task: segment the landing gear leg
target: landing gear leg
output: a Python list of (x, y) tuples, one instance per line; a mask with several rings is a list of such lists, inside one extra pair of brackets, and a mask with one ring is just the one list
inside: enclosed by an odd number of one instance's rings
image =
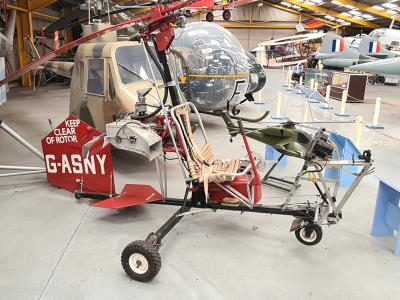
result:
[[(183, 217), (182, 213), (188, 212), (191, 208), (183, 206), (178, 210), (155, 232), (149, 234), (145, 241), (135, 241), (127, 245), (124, 249), (121, 256), (121, 264), (128, 276), (137, 281), (146, 282), (150, 281), (157, 275), (161, 268), (161, 257), (159, 253), (159, 250), (162, 245), (162, 240), (170, 231), (174, 226), (178, 224)], [(186, 192), (185, 199), (187, 196)]]

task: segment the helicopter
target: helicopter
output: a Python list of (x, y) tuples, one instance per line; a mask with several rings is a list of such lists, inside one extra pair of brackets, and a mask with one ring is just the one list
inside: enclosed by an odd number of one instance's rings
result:
[[(125, 112), (132, 113), (134, 119), (147, 119), (156, 115), (161, 110), (156, 101), (157, 92), (154, 85), (149, 79), (150, 75), (149, 66), (145, 59), (145, 46), (137, 41), (119, 41), (116, 32), (99, 37), (92, 42), (82, 44), (78, 47), (71, 77), (70, 113), (103, 132), (106, 124), (112, 122), (118, 112)], [(264, 70), (260, 67), (254, 56), (245, 52), (239, 42), (232, 34), (222, 27), (213, 23), (195, 22), (187, 24), (183, 29), (176, 30), (176, 36), (181, 36), (172, 43), (172, 50), (166, 63), (171, 62), (176, 71), (177, 82), (186, 100), (195, 104), (200, 111), (219, 115), (221, 111), (232, 109), (234, 116), (238, 111), (236, 106), (244, 100), (253, 101), (252, 94), (262, 89), (266, 82)], [(93, 31), (97, 31), (107, 25), (101, 23), (84, 26), (84, 34), (88, 34)], [(157, 85), (167, 84), (170, 79), (161, 77), (162, 72), (156, 72)], [(164, 104), (169, 102), (165, 85), (162, 94)], [(204, 34), (196, 34), (196, 41), (188, 38), (192, 33), (198, 31)], [(222, 46), (225, 40), (231, 41), (230, 45)], [(58, 62), (59, 67), (63, 62)], [(213, 44), (209, 43), (212, 38)]]
[[(111, 127), (117, 127), (115, 136), (105, 135), (73, 116), (69, 117), (42, 140), (43, 149), (49, 181), (52, 177), (54, 185), (64, 184), (64, 188), (75, 192), (75, 198), (88, 198), (93, 200), (92, 205), (96, 207), (120, 209), (148, 203), (180, 207), (159, 229), (148, 234), (146, 240), (139, 240), (129, 243), (122, 252), (121, 258), (122, 267), (130, 278), (143, 282), (151, 281), (161, 269), (161, 257), (159, 253), (163, 238), (176, 226), (185, 215), (208, 211), (225, 210), (293, 216), (295, 218), (290, 229), (301, 243), (310, 246), (318, 244), (322, 237), (322, 225), (332, 225), (338, 223), (342, 217), (342, 208), (363, 177), (367, 175), (372, 164), (370, 156), (364, 156), (352, 161), (339, 161), (315, 160), (314, 155), (306, 155), (302, 174), (318, 174), (320, 183), (314, 180), (313, 182), (318, 192), (316, 201), (299, 203), (291, 202), (292, 194), (288, 195), (285, 202), (280, 205), (270, 204), (261, 204), (262, 196), (258, 166), (260, 159), (254, 157), (247, 140), (241, 119), (238, 124), (247, 156), (240, 159), (219, 160), (214, 155), (206, 135), (198, 110), (193, 102), (181, 103), (170, 108), (165, 107), (159, 93), (158, 96), (162, 111), (163, 123), (171, 137), (186, 187), (183, 198), (169, 198), (167, 192), (167, 172), (159, 169), (157, 159), (165, 151), (161, 148), (158, 156), (154, 157), (160, 186), (160, 193), (150, 185), (136, 184), (126, 184), (120, 194), (115, 193), (114, 178), (109, 144), (106, 140), (113, 139), (118, 143), (128, 145), (134, 153), (137, 135), (127, 132), (131, 126), (141, 130), (151, 130), (150, 124), (143, 124), (132, 121), (129, 115), (107, 125)], [(156, 24), (150, 23), (142, 34), (143, 46), (153, 82), (157, 84), (150, 57), (163, 78), (165, 91), (172, 90), (179, 84), (171, 85), (176, 80), (167, 80), (180, 73), (174, 70), (174, 64), (169, 68), (168, 62), (163, 55), (169, 49), (174, 38), (170, 23), (178, 21), (178, 15), (170, 14), (174, 7), (169, 9), (160, 5), (158, 10), (160, 14), (155, 16)], [(332, 195), (322, 172), (325, 167), (340, 167), (354, 165), (362, 167), (362, 171), (356, 174), (357, 178), (343, 197), (337, 198), (337, 181)], [(196, 115), (203, 138), (200, 145), (193, 134), (189, 116), (190, 112)], [(325, 140), (323, 132), (319, 131), (310, 142), (307, 152), (314, 154), (318, 140)], [(160, 64), (166, 63), (163, 70), (158, 64), (153, 51), (147, 42), (152, 40), (158, 52)], [(148, 97), (150, 89), (139, 91), (138, 103)], [(170, 94), (172, 104), (179, 101), (175, 92)], [(105, 61), (98, 64), (100, 70), (111, 66)], [(194, 75), (207, 75), (196, 78), (208, 78), (211, 73), (200, 73)], [(246, 93), (250, 88), (241, 86), (240, 92)], [(142, 79), (146, 70), (139, 70), (138, 74)], [(233, 58), (221, 53), (224, 61)], [(189, 0), (179, 5), (190, 4)], [(204, 71), (204, 66), (200, 64), (200, 70)], [(211, 68), (219, 70), (218, 65)], [(104, 192), (96, 189), (98, 185)]]
[[(254, 101), (252, 94), (262, 89), (266, 82), (266, 74), (256, 58), (249, 52), (245, 51), (236, 37), (223, 27), (214, 23), (202, 22), (194, 22), (178, 26), (175, 30), (176, 39), (172, 42), (172, 47), (165, 57), (161, 59), (162, 63), (156, 67), (156, 83), (149, 80), (149, 66), (145, 59), (145, 46), (137, 40), (137, 29), (130, 28), (129, 36), (118, 36), (116, 31), (99, 36), (78, 46), (74, 62), (49, 61), (44, 64), (44, 68), (62, 76), (70, 78), (70, 113), (104, 133), (106, 124), (111, 122), (122, 113), (131, 114), (132, 118), (139, 120), (150, 119), (160, 113), (156, 86), (165, 86), (161, 91), (164, 104), (177, 105), (171, 102), (170, 93), (182, 93), (183, 98), (192, 103), (202, 112), (217, 115), (226, 110), (232, 114), (233, 119), (240, 111), (237, 107), (245, 101)], [(84, 37), (109, 27), (111, 19), (107, 12), (112, 12), (115, 17), (119, 16), (119, 12), (128, 13), (126, 7), (116, 5), (109, 7), (104, 0), (103, 7), (99, 1), (96, 6), (97, 18), (88, 16), (89, 24), (82, 25)], [(49, 32), (77, 24), (77, 22), (71, 23), (71, 18), (78, 13), (74, 10), (73, 16), (66, 15), (44, 31)], [(173, 78), (163, 78), (161, 70), (165, 68), (165, 64), (169, 64), (174, 69)], [(172, 79), (179, 83), (179, 88), (166, 87)], [(159, 55), (150, 44), (154, 57)], [(257, 121), (265, 117), (265, 113), (262, 117), (251, 121)], [(189, 12), (185, 11), (184, 16), (190, 16)]]
[[(297, 123), (290, 120), (282, 124), (275, 126), (259, 128), (250, 128), (246, 127), (244, 128), (246, 136), (265, 144), (272, 146), (277, 151), (283, 155), (294, 157), (302, 159), (307, 159), (309, 154), (308, 151), (310, 144), (313, 140), (313, 137), (308, 133), (295, 127)], [(321, 135), (314, 146), (314, 155), (320, 158), (325, 159), (331, 156), (334, 150), (334, 148), (326, 135)], [(230, 135), (233, 137), (240, 133), (239, 127), (234, 125), (231, 119), (227, 113), (221, 113)]]

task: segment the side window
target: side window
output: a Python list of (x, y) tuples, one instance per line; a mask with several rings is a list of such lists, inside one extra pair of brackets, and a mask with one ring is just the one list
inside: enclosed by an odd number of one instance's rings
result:
[(79, 78), (78, 76), (79, 80), (78, 85), (79, 89), (83, 89), (84, 85), (84, 61), (83, 63), (82, 61), (78, 63), (78, 70)]
[(114, 101), (116, 97), (115, 87), (114, 85), (114, 81), (112, 75), (111, 66), (109, 69), (109, 85), (108, 89), (109, 91), (109, 95), (110, 99)]
[(98, 95), (104, 95), (104, 59), (89, 59), (88, 62), (88, 71), (87, 88), (87, 92), (90, 93)]

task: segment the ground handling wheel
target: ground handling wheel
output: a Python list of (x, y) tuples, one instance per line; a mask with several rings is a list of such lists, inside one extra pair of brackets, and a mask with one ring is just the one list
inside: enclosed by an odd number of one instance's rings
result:
[(231, 17), (231, 12), (228, 10), (224, 10), (222, 14), (223, 18), (225, 21), (229, 21)]
[(323, 233), (321, 226), (317, 224), (309, 224), (305, 226), (295, 230), (295, 235), (298, 241), (305, 245), (312, 246), (317, 244), (321, 241)]
[(214, 18), (214, 16), (212, 12), (207, 12), (206, 16), (206, 20), (209, 22), (213, 22)]
[(121, 256), (121, 263), (124, 269), (128, 276), (137, 281), (143, 282), (147, 282), (152, 280), (156, 276), (160, 270), (161, 266), (161, 257), (157, 249), (151, 244), (145, 241), (139, 241), (135, 241), (127, 245), (124, 249)]

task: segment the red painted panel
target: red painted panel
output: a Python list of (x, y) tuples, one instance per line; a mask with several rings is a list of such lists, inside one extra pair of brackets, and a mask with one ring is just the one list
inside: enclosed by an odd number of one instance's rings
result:
[(124, 185), (124, 187), (120, 195), (98, 202), (92, 206), (106, 208), (119, 209), (144, 204), (150, 202), (159, 201), (163, 199), (162, 195), (150, 185), (130, 184)]
[(111, 194), (115, 194), (114, 177), (112, 165), (111, 148), (109, 144), (105, 142), (104, 137), (100, 132), (74, 116), (70, 116), (44, 138), (42, 140), (42, 147), (45, 160), (48, 182), (53, 185), (71, 192), (80, 190), (82, 184), (82, 191), (87, 192)]

